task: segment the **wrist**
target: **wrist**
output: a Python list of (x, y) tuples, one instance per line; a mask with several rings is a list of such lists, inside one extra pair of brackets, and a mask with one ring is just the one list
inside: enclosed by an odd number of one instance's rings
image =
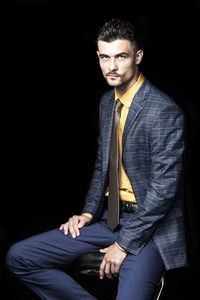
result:
[(127, 253), (127, 251), (116, 242), (115, 243), (115, 244), (122, 252)]
[(93, 215), (92, 215), (88, 213), (83, 213), (80, 215), (85, 216), (91, 219), (93, 218)]

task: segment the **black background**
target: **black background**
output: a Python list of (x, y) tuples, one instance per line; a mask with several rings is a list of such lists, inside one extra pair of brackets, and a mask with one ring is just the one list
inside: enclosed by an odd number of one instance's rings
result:
[(9, 283), (3, 265), (4, 256), (9, 246), (15, 242), (27, 236), (53, 228), (66, 220), (71, 214), (79, 213), (84, 201), (92, 173), (96, 153), (98, 125), (98, 106), (102, 93), (108, 89), (99, 69), (95, 41), (98, 28), (109, 18), (118, 17), (137, 22), (144, 35), (145, 43), (145, 53), (141, 68), (144, 75), (173, 98), (185, 112), (188, 126), (188, 147), (186, 161), (186, 191), (185, 204), (186, 226), (191, 266), (188, 274), (192, 276), (199, 267), (199, 252), (200, 248), (198, 235), (199, 217), (199, 133), (199, 67), (200, 1), (137, 1), (109, 4), (105, 2), (89, 3), (80, 3), (61, 1), (37, 1), (3, 1), (0, 7), (0, 61), (1, 91), (0, 108), (1, 130), (1, 185), (0, 189), (1, 203), (0, 215), (1, 247), (1, 283), (9, 289)]

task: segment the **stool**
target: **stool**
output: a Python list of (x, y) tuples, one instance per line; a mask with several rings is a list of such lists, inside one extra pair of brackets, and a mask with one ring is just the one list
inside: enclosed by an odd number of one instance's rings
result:
[[(99, 277), (99, 271), (100, 265), (105, 254), (98, 252), (93, 252), (91, 253), (87, 253), (82, 256), (74, 263), (70, 269), (70, 275), (81, 285), (99, 300), (112, 300), (116, 299), (118, 282), (117, 278), (109, 279), (105, 277), (102, 281)], [(164, 286), (164, 277), (162, 277), (160, 282), (154, 293), (152, 300), (159, 300)]]

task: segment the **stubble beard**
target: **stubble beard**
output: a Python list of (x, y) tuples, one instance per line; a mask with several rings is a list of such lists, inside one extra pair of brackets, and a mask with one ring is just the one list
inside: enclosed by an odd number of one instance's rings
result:
[[(117, 80), (113, 80), (110, 78), (108, 77), (110, 76), (106, 76), (105, 78), (108, 85), (112, 87), (119, 87), (123, 85), (123, 82), (120, 76), (117, 76), (116, 78)], [(121, 80), (118, 80), (119, 78)]]

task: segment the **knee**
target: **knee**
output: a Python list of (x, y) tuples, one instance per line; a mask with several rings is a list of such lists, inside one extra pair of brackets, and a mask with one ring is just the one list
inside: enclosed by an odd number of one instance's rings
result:
[(23, 243), (21, 242), (17, 242), (16, 244), (12, 245), (7, 253), (5, 261), (7, 267), (12, 273), (16, 273), (19, 268), (23, 268)]

